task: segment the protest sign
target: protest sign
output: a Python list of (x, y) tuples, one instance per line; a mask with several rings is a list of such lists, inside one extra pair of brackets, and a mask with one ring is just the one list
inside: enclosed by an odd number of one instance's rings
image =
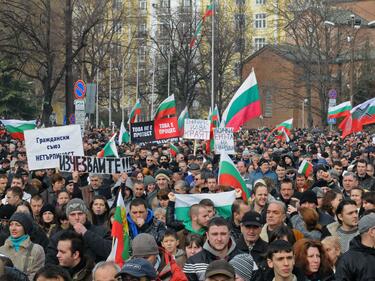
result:
[(109, 174), (116, 173), (129, 172), (132, 170), (131, 165), (131, 157), (119, 158), (100, 158), (84, 156), (78, 156), (60, 155), (59, 162), (59, 168), (61, 171), (68, 172), (78, 171), (80, 172), (100, 174)]
[(208, 140), (209, 140), (210, 136), (210, 121), (208, 120), (192, 119), (185, 119), (184, 128), (184, 134), (183, 138), (187, 139)]
[(221, 128), (214, 128), (214, 146), (215, 154), (220, 154), (224, 153), (229, 154), (235, 154), (234, 145), (233, 128), (225, 128), (219, 127)]
[(154, 127), (153, 121), (148, 121), (146, 122), (142, 122), (132, 123), (131, 126), (131, 142), (134, 143), (147, 143), (152, 142), (155, 138), (154, 131), (153, 127)]
[(168, 118), (158, 119), (154, 121), (155, 140), (158, 141), (158, 140), (167, 139), (178, 137), (179, 137), (178, 122), (176, 117), (171, 117), (173, 118)]
[(59, 167), (59, 155), (84, 156), (80, 126), (78, 125), (69, 125), (71, 126), (54, 127), (35, 130), (28, 130), (24, 132), (25, 138), (25, 144), (29, 170), (33, 170)]

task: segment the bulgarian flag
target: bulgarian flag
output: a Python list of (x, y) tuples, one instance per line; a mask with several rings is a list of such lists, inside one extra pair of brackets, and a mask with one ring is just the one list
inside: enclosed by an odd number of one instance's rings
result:
[(116, 158), (120, 158), (119, 157), (116, 145), (114, 140), (116, 135), (116, 133), (115, 133), (104, 147), (101, 151), (97, 153), (97, 158), (101, 158), (111, 156), (115, 156)]
[(177, 154), (180, 153), (179, 149), (177, 148), (179, 147), (177, 147), (171, 143), (170, 144), (170, 149), (169, 149), (172, 156), (172, 157), (176, 157)]
[(335, 106), (331, 107), (328, 108), (328, 118), (331, 119), (342, 117), (345, 117), (349, 115), (352, 108), (351, 103), (352, 102), (348, 101)]
[(223, 114), (222, 119), (226, 127), (232, 127), (234, 132), (238, 131), (242, 125), (248, 121), (261, 115), (261, 105), (259, 95), (259, 91), (255, 73), (253, 70), (248, 77), (237, 91), (225, 110)]
[(187, 105), (182, 112), (180, 114), (178, 120), (178, 127), (180, 134), (180, 136), (183, 136), (184, 132), (184, 125), (185, 119), (189, 118), (189, 115)]
[(154, 117), (154, 121), (156, 119), (160, 119), (165, 118), (171, 115), (176, 115), (176, 105), (174, 95), (170, 95), (172, 96), (167, 97), (158, 107)]
[(279, 130), (277, 131), (282, 132), (284, 130), (287, 134), (289, 137), (291, 133), (290, 132), (293, 126), (293, 118), (292, 118), (287, 120), (283, 122), (282, 122), (276, 126), (276, 130)]
[(307, 179), (312, 173), (313, 171), (313, 165), (309, 162), (307, 160), (303, 160), (298, 170), (298, 173), (305, 175)]
[(120, 190), (117, 199), (116, 208), (114, 216), (114, 220), (111, 231), (114, 241), (111, 252), (106, 261), (113, 261), (121, 267), (122, 267), (125, 262), (130, 256), (130, 246), (129, 248), (130, 243), (129, 230), (128, 223), (126, 217), (126, 209), (124, 201), (122, 195)]
[(235, 191), (231, 191), (227, 192), (223, 192), (211, 194), (175, 194), (176, 198), (175, 205), (175, 210), (176, 220), (181, 221), (190, 221), (189, 214), (190, 207), (194, 204), (198, 204), (202, 199), (206, 199), (208, 198), (213, 201), (216, 211), (218, 215), (228, 219), (231, 215), (231, 207), (236, 198), (235, 195)]
[(246, 203), (250, 196), (250, 192), (247, 187), (242, 177), (234, 164), (231, 159), (227, 154), (221, 154), (220, 164), (218, 177), (218, 181), (219, 185), (228, 186), (238, 189), (242, 190), (242, 198)]
[(207, 9), (202, 18), (203, 19), (200, 19), (196, 27), (196, 30), (191, 40), (189, 46), (191, 50), (194, 46), (199, 36), (200, 36), (202, 27), (207, 18), (208, 17), (212, 16), (214, 13), (214, 5), (212, 1), (207, 7)]
[(120, 146), (123, 143), (129, 143), (130, 141), (130, 136), (128, 131), (126, 130), (124, 125), (122, 121), (121, 123), (120, 130), (118, 138), (118, 142)]
[(139, 99), (137, 99), (136, 103), (132, 109), (129, 115), (128, 125), (129, 124), (131, 124), (135, 122), (138, 116), (140, 116), (141, 112), (141, 104)]
[(23, 132), (26, 130), (35, 129), (36, 127), (36, 121), (34, 120), (28, 121), (20, 120), (16, 120), (12, 119), (6, 120), (0, 119), (1, 123), (5, 126), (6, 131), (10, 134), (11, 138), (15, 139), (24, 140), (24, 136)]
[(344, 119), (340, 124), (339, 127), (342, 131), (342, 138), (344, 138), (348, 135), (352, 133), (359, 132), (363, 130), (363, 126), (375, 123), (375, 97), (363, 103), (356, 106), (350, 111), (351, 114)]

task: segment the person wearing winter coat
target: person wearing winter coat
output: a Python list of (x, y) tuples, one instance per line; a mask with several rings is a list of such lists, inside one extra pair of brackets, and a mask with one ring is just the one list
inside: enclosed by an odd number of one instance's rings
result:
[(42, 246), (35, 244), (31, 242), (29, 234), (32, 230), (32, 219), (29, 215), (22, 213), (15, 212), (10, 219), (9, 230), (10, 228), (10, 236), (6, 240), (4, 245), (0, 249), (0, 253), (10, 258), (15, 268), (21, 271), (26, 273), (29, 279), (32, 280), (35, 274), (38, 270), (44, 266), (45, 260), (45, 255)]

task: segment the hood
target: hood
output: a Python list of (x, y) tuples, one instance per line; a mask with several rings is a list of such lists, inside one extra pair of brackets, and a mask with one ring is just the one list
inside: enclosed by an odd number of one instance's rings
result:
[(192, 228), (192, 222), (190, 221), (185, 221), (187, 222), (183, 222), (183, 224), (186, 230), (194, 234), (204, 235), (206, 233), (206, 229), (202, 227), (202, 228), (197, 231)]
[(361, 243), (361, 235), (358, 235), (351, 240), (349, 249), (351, 250), (360, 252), (375, 256), (375, 248), (371, 248), (366, 246)]
[[(202, 248), (206, 250), (215, 256), (219, 256), (219, 253), (211, 247), (211, 246), (208, 241), (207, 239)], [(225, 256), (228, 256), (235, 250), (236, 246), (236, 244), (233, 238), (231, 236), (230, 238), (229, 245), (227, 255)]]

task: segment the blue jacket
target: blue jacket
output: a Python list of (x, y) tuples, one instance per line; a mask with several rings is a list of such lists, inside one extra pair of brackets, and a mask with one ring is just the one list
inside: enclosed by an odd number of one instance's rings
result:
[(274, 171), (270, 170), (263, 174), (259, 167), (258, 169), (250, 174), (250, 182), (252, 186), (254, 186), (254, 182), (265, 177), (266, 177), (272, 180), (276, 186), (278, 178), (276, 173)]

